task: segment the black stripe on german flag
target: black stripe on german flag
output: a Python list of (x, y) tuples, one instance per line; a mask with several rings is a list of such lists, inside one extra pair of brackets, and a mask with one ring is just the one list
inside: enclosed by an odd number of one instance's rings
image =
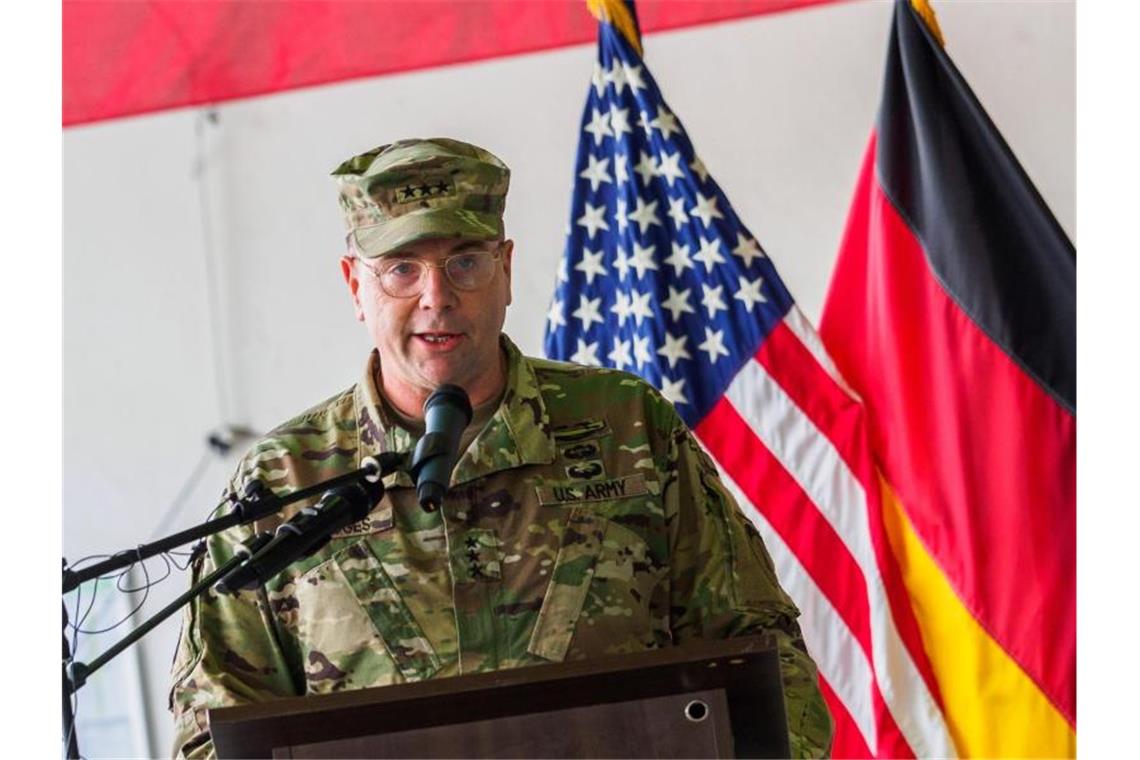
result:
[[(887, 58), (883, 94), (877, 125), (879, 150), (875, 169), (882, 189), (919, 240), (935, 277), (963, 310), (992, 340), (1072, 414), (1076, 409), (1075, 249), (963, 78), (909, 2), (897, 2)], [(936, 120), (919, 121), (914, 114), (938, 115)]]

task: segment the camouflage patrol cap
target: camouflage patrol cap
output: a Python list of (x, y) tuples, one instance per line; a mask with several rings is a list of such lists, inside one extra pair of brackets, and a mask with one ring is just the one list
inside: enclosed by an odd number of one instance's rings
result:
[(510, 173), (508, 167), (490, 152), (476, 146), (448, 138), (401, 140), (350, 158), (331, 172), (339, 187), (339, 201), (345, 216), (348, 232), (359, 254), (366, 258), (376, 258), (419, 240), (434, 238), (455, 238), (477, 240), (500, 240), (504, 238), (503, 214)]

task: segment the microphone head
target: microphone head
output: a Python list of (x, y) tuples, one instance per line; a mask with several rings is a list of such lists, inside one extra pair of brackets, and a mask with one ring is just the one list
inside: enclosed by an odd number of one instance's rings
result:
[(424, 408), (425, 425), (433, 409), (449, 408), (464, 414), (464, 427), (471, 422), (473, 411), (468, 394), (462, 387), (452, 384), (442, 384), (434, 390), (424, 403)]
[(461, 387), (451, 384), (442, 384), (430, 395), (424, 405), (425, 436), (418, 443), (414, 452), (412, 468), (416, 482), (418, 501), (425, 510), (432, 511), (441, 505), (458, 455), (458, 448), (462, 434), (472, 418), (473, 412), (468, 395)]

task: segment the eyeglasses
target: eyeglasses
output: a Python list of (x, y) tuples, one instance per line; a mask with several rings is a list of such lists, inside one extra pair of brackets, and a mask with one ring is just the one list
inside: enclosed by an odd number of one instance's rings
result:
[(491, 251), (475, 250), (452, 254), (437, 264), (420, 259), (395, 255), (382, 258), (377, 267), (360, 262), (379, 282), (385, 294), (397, 298), (408, 298), (420, 295), (424, 290), (429, 269), (442, 269), (451, 285), (458, 290), (465, 291), (479, 290), (489, 284), (495, 275), (496, 264), (501, 257), (502, 244)]

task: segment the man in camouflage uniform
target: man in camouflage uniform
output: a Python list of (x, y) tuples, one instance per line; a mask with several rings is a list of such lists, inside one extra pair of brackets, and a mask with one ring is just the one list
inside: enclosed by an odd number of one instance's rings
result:
[[(171, 706), (176, 722), (175, 754), (190, 757), (212, 755), (206, 709), (278, 697), (323, 693), (656, 648), (698, 639), (770, 632), (779, 639), (790, 741), (795, 756), (821, 756), (829, 746), (832, 726), (796, 621), (798, 611), (779, 585), (764, 545), (720, 481), (715, 467), (667, 401), (646, 383), (629, 374), (524, 357), (501, 330), (510, 296), (512, 242), (504, 239), (502, 217), (510, 170), (490, 152), (455, 140), (404, 140), (355, 157), (334, 170), (350, 234), (341, 266), (357, 312), (376, 344), (359, 383), (273, 430), (246, 454), (228, 488), (227, 499), (255, 477), (281, 495), (359, 468), (362, 458), (386, 451), (409, 451), (423, 431), (422, 403), (436, 386), (447, 381), (465, 387), (475, 408), (444, 504), (434, 513), (419, 508), (410, 476), (401, 472), (385, 479), (386, 494), (365, 519), (341, 531), (318, 553), (289, 567), (261, 588), (226, 597), (210, 592), (188, 607), (173, 668)], [(305, 504), (297, 504), (274, 518), (214, 536), (194, 568), (195, 580), (232, 558), (236, 544), (285, 520)]]

